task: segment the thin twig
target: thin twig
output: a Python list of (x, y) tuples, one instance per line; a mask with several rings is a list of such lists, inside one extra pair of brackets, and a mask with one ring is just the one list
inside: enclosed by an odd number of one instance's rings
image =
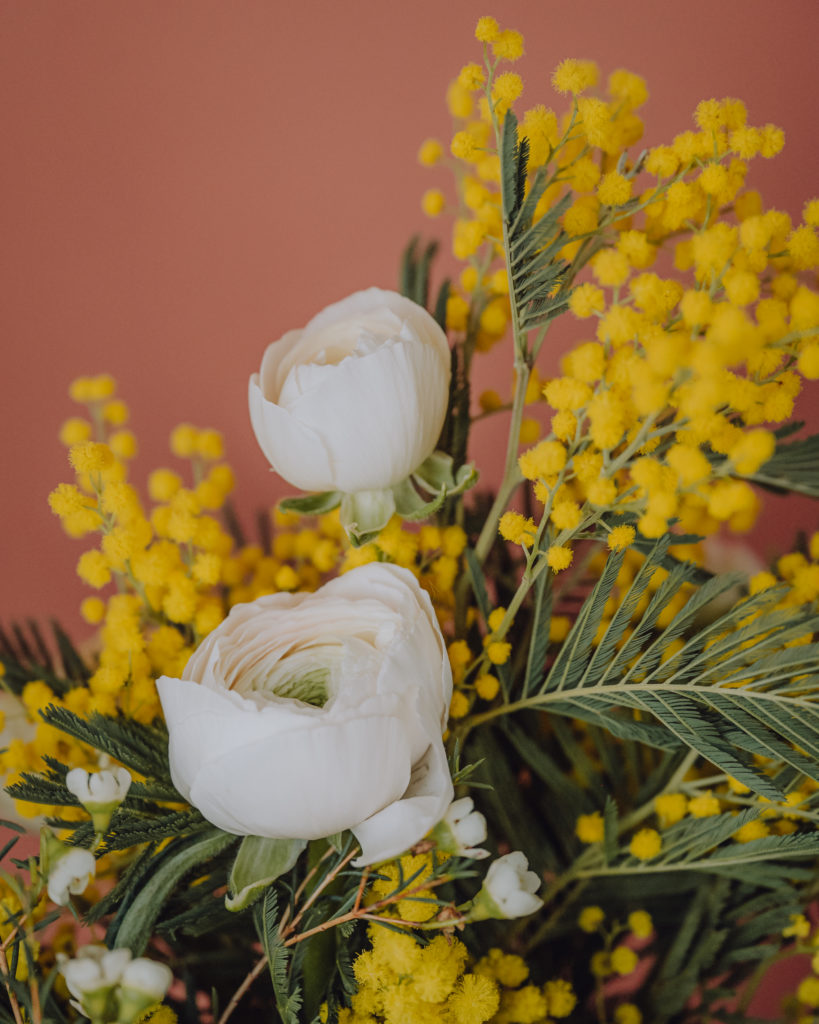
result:
[(317, 862), (308, 872), (300, 884), (295, 893), (293, 898), (294, 904), (298, 902), (306, 887), (315, 875), (323, 862), (335, 852), (333, 846), (328, 847)]
[(292, 932), (297, 926), (303, 917), (305, 913), (318, 897), (325, 888), (334, 881), (338, 874), (352, 859), (355, 856), (359, 853), (358, 847), (354, 847), (352, 851), (337, 865), (334, 867), (316, 887), (304, 903), (302, 907), (286, 930), (282, 930), (279, 934), (283, 936), (288, 933)]
[[(330, 919), (300, 934), (292, 935), (283, 942), (283, 946), (292, 946), (314, 935), (350, 921), (361, 920), (392, 920), (378, 917), (376, 912), (380, 909), (396, 902), (407, 899), (418, 893), (446, 884), (449, 880), (448, 875), (422, 882), (412, 888), (389, 896), (375, 902), (362, 911), (360, 907), (338, 917)], [(402, 920), (400, 923), (409, 927), (421, 929), (451, 927), (453, 921), (431, 923), (407, 922)], [(295, 918), (288, 931), (292, 931), (299, 918)]]
[(11, 1008), (16, 1024), (24, 1024), (18, 1000), (10, 984), (11, 976), (5, 950), (5, 944), (0, 947), (0, 973), (2, 973)]
[(220, 1017), (217, 1024), (224, 1024), (232, 1014), (236, 1007), (252, 984), (262, 972), (267, 963), (267, 957), (263, 956), (254, 966), (234, 993), (229, 1003)]
[(32, 1024), (41, 1024), (42, 1020), (42, 1014), (40, 1002), (39, 986), (32, 971), (29, 977), (29, 987), (31, 1002), (31, 1012)]
[(354, 906), (354, 911), (357, 912), (360, 910), (361, 903), (370, 869), (367, 865), (362, 874)]
[(450, 918), (443, 922), (438, 920), (421, 922), (383, 916), (366, 912), (360, 915), (360, 920), (366, 920), (385, 925), (410, 928), (416, 930), (425, 930), (445, 928), (456, 928), (466, 923), (467, 919), (465, 915)]

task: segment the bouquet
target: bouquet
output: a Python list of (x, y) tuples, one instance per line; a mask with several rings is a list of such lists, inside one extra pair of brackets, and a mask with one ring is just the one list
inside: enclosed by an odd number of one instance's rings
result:
[[(413, 241), (403, 255), (398, 293), (369, 288), (339, 301), (269, 346), (249, 384), (250, 421), (270, 465), (299, 493), (260, 517), (257, 539), (245, 537), (230, 498), (234, 483), (218, 431), (180, 423), (170, 441), (181, 467), (154, 469), (143, 497), (127, 479), (136, 442), (110, 376), (76, 378), (70, 392), (84, 411), (61, 427), (75, 481), (58, 484), (48, 500), (69, 536), (85, 540), (76, 571), (91, 590), (81, 607), (97, 639), (77, 646), (59, 626), (11, 625), (1, 634), (4, 727), (0, 762), (9, 793), (0, 902), (1, 1020), (22, 1024), (90, 1019), (95, 1024), (255, 1021), (409, 1024), (535, 1024), (561, 1020), (612, 1024), (745, 1022), (768, 966), (798, 953), (814, 956), (783, 1010), (788, 1020), (811, 1021), (819, 1004), (819, 934), (814, 923), (819, 806), (819, 534), (803, 535), (769, 567), (729, 536), (751, 528), (766, 490), (819, 497), (819, 436), (802, 436), (792, 410), (805, 381), (819, 378), (819, 199), (807, 202), (799, 225), (746, 185), (751, 159), (775, 157), (785, 140), (775, 125), (752, 126), (739, 99), (703, 99), (690, 129), (640, 153), (645, 82), (617, 69), (602, 89), (595, 63), (567, 58), (553, 72), (559, 110), (535, 103), (521, 113), (523, 37), (483, 16), (475, 31), (482, 59), (464, 66), (447, 93), (455, 128), (449, 150), (432, 138), (421, 144), (420, 163), (454, 172), (453, 186), (427, 190), (421, 204), (430, 217), (453, 214), (452, 251), (462, 270), (431, 290), (436, 245)], [(493, 491), (469, 433), (483, 419), (507, 437), (505, 470)], [(507, 356), (511, 386), (474, 394), (475, 369), (495, 346)], [(559, 374), (544, 369), (555, 322), (577, 322), (583, 338), (561, 353)]]

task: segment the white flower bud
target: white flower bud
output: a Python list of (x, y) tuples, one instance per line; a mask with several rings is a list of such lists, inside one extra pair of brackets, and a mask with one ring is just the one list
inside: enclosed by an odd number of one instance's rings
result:
[(173, 980), (173, 973), (167, 965), (141, 957), (131, 961), (123, 972), (118, 993), (119, 1009), (117, 1024), (130, 1024), (149, 1007), (161, 1001), (164, 997)]
[(432, 834), (440, 851), (479, 860), (489, 856), (489, 852), (477, 845), (484, 841), (487, 835), (486, 819), (481, 813), (475, 810), (472, 798), (467, 797), (452, 801), (443, 819), (434, 829)]
[(85, 806), (91, 805), (95, 806), (120, 803), (124, 800), (131, 785), (131, 774), (123, 767), (115, 767), (115, 769), (96, 772), (88, 772), (79, 768), (70, 770), (66, 776), (66, 785), (69, 790)]
[(65, 783), (67, 788), (83, 805), (91, 815), (95, 831), (99, 833), (105, 832), (109, 826), (112, 813), (125, 799), (132, 781), (130, 773), (123, 767), (116, 767), (111, 770), (105, 770), (92, 773), (79, 768), (73, 769), (67, 773)]
[(71, 894), (81, 894), (95, 875), (96, 865), (94, 855), (88, 850), (77, 847), (66, 847), (64, 853), (52, 861), (48, 876), (47, 888), (49, 897), (56, 905), (64, 906), (69, 902)]
[(80, 948), (76, 958), (70, 959), (63, 954), (58, 955), (59, 970), (73, 999), (71, 1004), (82, 1013), (93, 1020), (108, 1018), (112, 1009), (112, 994), (131, 958), (131, 952), (127, 949), (108, 950), (105, 946), (93, 945)]
[(495, 918), (508, 919), (526, 916), (536, 911), (543, 905), (543, 901), (534, 895), (541, 883), (539, 876), (534, 872), (528, 870), (528, 860), (522, 852), (515, 851), (495, 860), (490, 866), (480, 892), (473, 902), (471, 916), (474, 921), (484, 918)]
[(274, 469), (291, 484), (306, 491), (372, 492), (390, 488), (407, 479), (433, 451), (446, 414), (450, 375), (450, 354), (446, 334), (424, 308), (396, 293), (373, 288), (354, 294), (324, 309), (301, 330), (291, 331), (266, 349), (259, 374), (254, 374), (249, 385), (250, 414), (256, 438)]

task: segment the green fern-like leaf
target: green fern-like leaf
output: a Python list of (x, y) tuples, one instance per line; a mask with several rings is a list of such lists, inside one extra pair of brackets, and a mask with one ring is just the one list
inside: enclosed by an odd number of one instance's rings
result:
[[(509, 707), (547, 710), (554, 714), (583, 719), (622, 738), (664, 747), (686, 745), (767, 799), (782, 799), (782, 788), (755, 764), (753, 755), (761, 753), (819, 782), (819, 643), (792, 644), (819, 629), (819, 616), (813, 606), (777, 608), (783, 592), (775, 588), (749, 597), (706, 626), (697, 625), (700, 610), (736, 580), (717, 576), (698, 586), (667, 625), (659, 627), (660, 615), (685, 585), (696, 585), (690, 566), (677, 564), (652, 596), (639, 619), (632, 620), (638, 604), (646, 599), (650, 578), (666, 556), (667, 540), (656, 543), (595, 647), (594, 641), (621, 564), (621, 555), (611, 556), (537, 692)], [(668, 657), (670, 644), (683, 640), (681, 648)]]
[(278, 902), (275, 888), (271, 886), (267, 891), (263, 900), (259, 905), (261, 909), (259, 927), (265, 952), (267, 957), (277, 1009), (284, 1024), (299, 1024), (298, 1014), (301, 1004), (301, 993), (300, 986), (294, 983), (291, 971), (291, 952), (283, 943), (278, 931)]
[(772, 458), (747, 478), (759, 485), (780, 493), (797, 492), (819, 499), (819, 435), (813, 435), (802, 440), (785, 443), (779, 442)]
[(42, 718), (49, 724), (73, 737), (105, 753), (140, 774), (159, 781), (168, 787), (172, 787), (168, 757), (168, 743), (167, 732), (162, 724), (145, 725), (125, 716), (112, 717), (94, 713), (86, 720), (66, 708), (49, 705), (41, 713)]
[(534, 220), (537, 204), (551, 181), (544, 167), (536, 173), (527, 194), (526, 189), (529, 152), (529, 143), (527, 137), (519, 138), (517, 120), (511, 111), (506, 114), (502, 128), (500, 152), (501, 170), (501, 190), (510, 281), (510, 297), (518, 326), (524, 332), (547, 323), (567, 307), (569, 295), (563, 284), (569, 265), (558, 255), (568, 240), (560, 224), (560, 219), (571, 201), (570, 193), (564, 196), (538, 220)]
[(51, 621), (51, 638), (46, 637), (38, 624), (30, 619), (24, 626), (14, 622), (5, 630), (0, 627), (0, 658), (5, 668), (4, 685), (14, 693), (19, 695), (27, 683), (36, 680), (46, 682), (54, 693), (61, 696), (77, 685), (85, 683), (92, 672), (57, 621)]
[(140, 886), (130, 892), (130, 900), (122, 904), (109, 931), (108, 940), (118, 947), (126, 947), (139, 956), (145, 948), (166, 902), (188, 874), (200, 865), (208, 863), (239, 841), (237, 837), (211, 827), (207, 831), (197, 832), (176, 840), (151, 855), (151, 864), (140, 863)]

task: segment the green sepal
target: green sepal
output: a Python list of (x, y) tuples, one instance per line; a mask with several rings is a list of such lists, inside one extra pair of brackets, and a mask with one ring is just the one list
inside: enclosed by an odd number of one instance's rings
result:
[(395, 511), (396, 505), (392, 489), (362, 491), (343, 495), (340, 507), (340, 520), (353, 546), (359, 547), (375, 538), (387, 524)]
[[(451, 456), (441, 451), (435, 451), (409, 477), (392, 488), (397, 514), (407, 521), (418, 521), (430, 517), (440, 508), (447, 497), (460, 493), (474, 484), (478, 475), (472, 464), (462, 466), (453, 474), (453, 461)], [(418, 492), (417, 487), (434, 496), (426, 501)]]
[(342, 496), (339, 491), (328, 491), (299, 497), (283, 498), (279, 503), (279, 508), (284, 512), (292, 512), (302, 515), (319, 515), (333, 510), (341, 504)]
[(277, 839), (246, 835), (242, 842), (230, 873), (225, 903), (226, 909), (236, 912), (243, 910), (261, 896), (267, 887), (283, 874), (291, 869), (307, 844), (303, 839)]
[(440, 492), (431, 500), (425, 500), (414, 487), (410, 479), (406, 479), (393, 488), (396, 512), (402, 518), (409, 521), (416, 521), (429, 517), (440, 507), (447, 493), (446, 487), (442, 488)]
[(487, 888), (483, 886), (476, 896), (463, 907), (458, 908), (466, 912), (469, 922), (474, 922), (488, 919), (505, 920), (507, 916), (494, 899)]
[(328, 844), (338, 853), (342, 851), (344, 843), (344, 837), (345, 835), (344, 830), (333, 834), (325, 838)]
[(473, 485), (478, 480), (478, 474), (472, 463), (463, 465), (453, 474), (453, 458), (445, 452), (435, 451), (412, 473), (413, 480), (422, 488), (432, 494), (438, 494), (445, 489), (447, 495), (451, 496), (455, 494), (461, 493)]

